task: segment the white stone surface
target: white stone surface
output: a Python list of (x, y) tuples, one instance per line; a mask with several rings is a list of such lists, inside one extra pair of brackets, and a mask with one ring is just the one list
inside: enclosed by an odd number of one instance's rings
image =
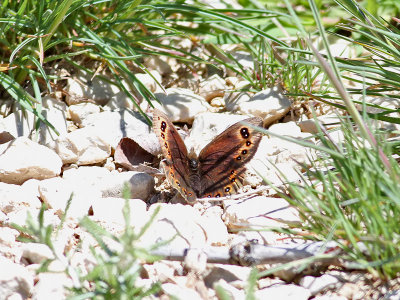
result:
[(91, 127), (81, 128), (60, 137), (51, 146), (61, 158), (64, 164), (69, 163), (74, 163), (80, 165), (86, 165), (93, 164), (105, 161), (111, 155), (111, 146), (102, 136), (98, 131)]
[(38, 144), (25, 137), (21, 137), (0, 146), (0, 181), (16, 184), (21, 184), (27, 180), (32, 178), (41, 180), (54, 177), (60, 174), (61, 170), (62, 162), (59, 156), (52, 150), (44, 146)]
[(112, 84), (108, 82), (103, 80), (97, 76), (94, 77), (90, 74), (81, 71), (73, 77), (68, 79), (66, 89), (66, 101), (68, 105), (71, 105), (83, 102), (93, 101), (95, 103), (99, 105), (105, 105), (113, 96), (119, 92), (119, 88)]
[(283, 284), (281, 285), (277, 285), (262, 289), (255, 292), (256, 299), (262, 300), (265, 299), (294, 300), (308, 300), (312, 293), (308, 289), (292, 284)]
[(198, 293), (193, 289), (176, 285), (177, 284), (170, 283), (166, 283), (161, 286), (164, 293), (165, 293), (171, 297), (177, 299), (185, 299), (198, 300), (202, 300), (202, 299)]
[[(105, 198), (99, 198), (92, 202), (93, 218), (105, 222), (115, 223), (119, 225), (125, 225), (125, 221), (123, 215), (123, 209), (125, 205), (125, 199), (121, 198), (116, 198), (109, 197)], [(145, 202), (139, 199), (130, 199), (126, 201), (128, 201), (130, 209), (130, 226), (134, 227), (138, 232), (145, 224), (148, 220), (147, 206)]]
[(154, 190), (155, 183), (154, 178), (146, 173), (132, 171), (122, 172), (120, 173), (115, 171), (110, 173), (107, 177), (102, 179), (102, 180), (99, 184), (103, 197), (123, 197), (122, 193), (125, 182), (129, 185), (131, 194), (131, 198), (135, 198), (139, 199), (146, 200)]
[(199, 223), (207, 234), (206, 239), (207, 237), (207, 244), (215, 246), (226, 245), (228, 242), (229, 237), (227, 228), (222, 219), (222, 215), (223, 211), (219, 206), (212, 206), (203, 212)]
[(287, 201), (281, 198), (270, 198), (263, 196), (258, 196), (244, 200), (230, 200), (224, 201), (225, 210), (223, 218), (229, 228), (247, 228), (250, 226), (261, 226), (259, 227), (273, 226), (284, 227), (284, 223), (279, 221), (288, 222), (301, 222), (297, 210), (291, 207)]
[(203, 97), (206, 101), (210, 102), (212, 98), (219, 97), (223, 97), (227, 88), (225, 81), (221, 77), (216, 74), (200, 82), (199, 87), (199, 95)]
[(288, 112), (291, 106), (291, 101), (285, 96), (275, 88), (273, 89), (267, 89), (260, 92), (254, 95), (250, 100), (246, 102), (242, 102), (238, 104), (238, 111), (243, 114), (247, 114), (256, 116), (261, 117), (264, 121), (264, 125), (268, 125), (281, 118)]
[[(2, 299), (10, 299), (12, 297), (20, 296), (20, 299), (27, 299), (31, 294), (33, 287), (34, 282), (33, 277), (26, 268), (21, 265), (13, 263), (7, 259), (0, 256), (0, 294)], [(12, 299), (18, 299), (17, 297)]]
[(98, 105), (91, 103), (77, 103), (79, 104), (69, 105), (68, 110), (71, 120), (77, 124), (81, 124), (82, 122), (88, 115), (101, 112), (100, 111), (100, 107)]
[(1, 197), (0, 206), (0, 211), (7, 213), (18, 210), (25, 207), (40, 208), (41, 203), (37, 196), (38, 196), (38, 191), (35, 193), (30, 193), (29, 189), (27, 189), (21, 186), (12, 184), (7, 184), (0, 181), (0, 193)]
[(47, 272), (43, 273), (39, 273), (37, 277), (38, 281), (35, 285), (33, 293), (33, 300), (52, 299), (65, 299), (69, 293), (68, 288), (72, 288), (72, 283), (70, 278), (64, 273), (58, 273)]
[(62, 178), (51, 178), (53, 179), (43, 180), (39, 186), (39, 190), (42, 201), (47, 204), (50, 208), (54, 209), (59, 216), (64, 213), (70, 198), (72, 198), (67, 214), (68, 217), (80, 218), (87, 215), (90, 207), (95, 200), (101, 197), (101, 192), (93, 187), (85, 184), (85, 182), (81, 182), (80, 185), (74, 185)]
[(201, 247), (206, 245), (207, 234), (198, 222), (201, 217), (198, 211), (193, 208), (192, 206), (179, 204), (153, 204), (149, 209), (148, 213), (151, 217), (157, 207), (161, 208), (151, 225), (141, 238), (141, 244), (144, 246), (150, 246), (157, 242), (166, 241), (174, 238), (169, 245), (171, 247), (184, 248), (189, 247)]
[(181, 122), (192, 123), (196, 115), (209, 111), (211, 107), (204, 98), (198, 95), (187, 89), (179, 88), (170, 88), (166, 90), (166, 93), (156, 93), (155, 95), (162, 105), (156, 102), (153, 103), (156, 108), (162, 110), (169, 117), (172, 122)]
[(149, 74), (145, 73), (141, 73), (135, 74), (136, 78), (145, 86), (151, 91), (154, 92), (161, 91), (159, 84), (163, 83), (162, 82), (162, 78), (160, 74), (160, 73), (155, 70), (153, 70), (149, 72), (151, 73)]
[(306, 276), (300, 279), (299, 285), (303, 287), (308, 289), (311, 293), (313, 295), (315, 295), (322, 291), (333, 288), (339, 283), (339, 279), (337, 277), (327, 274), (323, 274), (322, 276), (318, 277), (310, 276)]
[(93, 166), (83, 166), (76, 169), (72, 169), (66, 170), (63, 174), (63, 178), (69, 182), (72, 186), (81, 186), (82, 190), (86, 187), (91, 187), (100, 193), (101, 197), (122, 197), (122, 192), (126, 182), (131, 191), (131, 197), (134, 198), (145, 200), (153, 193), (155, 183), (154, 178), (146, 173), (133, 171), (121, 172), (113, 171), (111, 172), (104, 168)]
[(96, 114), (89, 115), (82, 123), (82, 127), (93, 127), (93, 130), (105, 141), (110, 144), (112, 148), (116, 148), (121, 138), (128, 137), (132, 139), (148, 152), (153, 154), (160, 150), (158, 140), (148, 123), (146, 123), (142, 116), (135, 112), (131, 112), (127, 110), (116, 112), (103, 112)]
[(273, 124), (267, 130), (275, 134), (277, 134), (283, 136), (287, 136), (297, 138), (310, 138), (311, 136), (310, 134), (301, 132), (301, 128), (294, 122), (290, 122)]
[(338, 127), (340, 123), (340, 118), (336, 115), (331, 114), (327, 114), (327, 115), (320, 116), (315, 119), (312, 119), (304, 120), (298, 123), (299, 127), (301, 128), (302, 132), (310, 133), (313, 134), (318, 133), (318, 127), (316, 123), (317, 122), (324, 126), (325, 129), (329, 130), (333, 128)]
[(47, 245), (38, 243), (22, 243), (21, 247), (23, 252), (22, 257), (27, 259), (31, 262), (35, 264), (39, 264), (45, 261), (45, 260), (54, 259), (54, 257), (53, 253), (49, 247)]

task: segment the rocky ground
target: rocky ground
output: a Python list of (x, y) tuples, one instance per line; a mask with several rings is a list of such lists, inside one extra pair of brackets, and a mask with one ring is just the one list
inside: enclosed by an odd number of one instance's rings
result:
[[(304, 246), (304, 242), (290, 238), (286, 235), (260, 229), (302, 223), (296, 210), (264, 183), (259, 174), (276, 186), (282, 186), (282, 177), (277, 170), (283, 172), (289, 181), (298, 181), (301, 170), (296, 162), (306, 162), (314, 153), (303, 147), (272, 136), (264, 135), (258, 150), (246, 173), (242, 197), (219, 202), (200, 201), (191, 207), (179, 198), (158, 169), (160, 148), (155, 134), (124, 93), (107, 84), (80, 73), (69, 75), (63, 92), (44, 96), (42, 113), (59, 132), (58, 136), (42, 124), (38, 129), (32, 114), (24, 112), (7, 100), (3, 100), (0, 110), (0, 293), (2, 299), (64, 299), (74, 281), (62, 271), (65, 267), (60, 257), (67, 254), (73, 267), (86, 271), (93, 267), (90, 247), (96, 245), (96, 240), (79, 225), (80, 218), (87, 216), (111, 232), (118, 234), (122, 232), (125, 224), (122, 212), (125, 202), (122, 196), (123, 185), (127, 181), (131, 190), (130, 209), (130, 222), (137, 232), (146, 224), (157, 207), (162, 208), (138, 243), (145, 247), (176, 237), (163, 250), (182, 252), (185, 248), (205, 250), (198, 254), (143, 265), (145, 271), (137, 284), (160, 281), (162, 289), (157, 297), (175, 296), (181, 299), (216, 299), (215, 285), (221, 286), (236, 299), (244, 299), (246, 285), (252, 267), (235, 265), (224, 261), (206, 264), (203, 256), (207, 249), (230, 249), (234, 246), (249, 243), (257, 245), (278, 246), (283, 249)], [(249, 116), (262, 117), (265, 128), (275, 133), (316, 142), (310, 135), (317, 130), (314, 122), (302, 107), (293, 102), (278, 88), (267, 89), (257, 93), (231, 92), (243, 88), (247, 83), (236, 77), (214, 75), (199, 79), (185, 79), (163, 90), (154, 79), (163, 83), (175, 66), (158, 58), (149, 58), (146, 63), (153, 75), (136, 74), (161, 102), (154, 105), (167, 112), (171, 120), (182, 128), (181, 132), (188, 147), (198, 152), (219, 133), (232, 124)], [(400, 291), (396, 290), (397, 282), (383, 284), (365, 273), (345, 270), (332, 264), (319, 269), (299, 272), (293, 269), (278, 271), (257, 281), (256, 299), (360, 299), (373, 298), (400, 299)], [(17, 242), (20, 233), (11, 224), (26, 226), (28, 212), (35, 220), (44, 202), (48, 207), (44, 213), (44, 224), (59, 225), (71, 194), (73, 195), (66, 219), (53, 242), (59, 255), (46, 272), (36, 273), (41, 263), (54, 258), (54, 254), (45, 244)], [(261, 270), (268, 270), (273, 262), (287, 262), (286, 256), (281, 254), (257, 266)], [(337, 117), (324, 112), (320, 121), (330, 123)], [(139, 105), (151, 118), (152, 110), (145, 101)]]

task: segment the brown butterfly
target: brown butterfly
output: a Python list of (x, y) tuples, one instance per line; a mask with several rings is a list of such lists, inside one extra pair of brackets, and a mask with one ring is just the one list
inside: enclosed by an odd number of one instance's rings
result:
[(245, 164), (251, 160), (257, 149), (262, 136), (260, 132), (251, 127), (247, 126), (246, 123), (255, 126), (262, 126), (262, 119), (254, 117), (246, 119), (231, 126), (212, 140), (209, 144), (205, 146), (197, 157), (194, 151), (188, 152), (184, 142), (172, 123), (165, 114), (154, 108), (153, 117), (153, 127), (161, 145), (163, 156), (165, 157), (164, 168), (167, 178), (174, 188), (176, 188), (189, 203), (194, 203), (197, 198), (210, 197), (220, 197), (229, 195), (237, 191), (240, 176), (245, 170)]

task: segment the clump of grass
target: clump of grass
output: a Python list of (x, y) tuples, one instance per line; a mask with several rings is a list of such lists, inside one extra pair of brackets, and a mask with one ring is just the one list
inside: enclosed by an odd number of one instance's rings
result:
[[(143, 262), (151, 263), (161, 258), (149, 252), (158, 246), (156, 245), (147, 250), (139, 246), (137, 242), (150, 225), (161, 208), (157, 208), (146, 224), (138, 231), (130, 225), (130, 211), (128, 191), (125, 187), (124, 194), (126, 201), (123, 211), (125, 223), (125, 230), (118, 236), (110, 233), (86, 216), (81, 220), (80, 225), (98, 242), (98, 247), (91, 247), (91, 254), (94, 260), (93, 267), (84, 275), (82, 271), (72, 265), (69, 258), (71, 253), (59, 253), (53, 243), (62, 227), (73, 197), (71, 196), (59, 225), (55, 228), (51, 225), (45, 225), (44, 214), (47, 206), (43, 205), (36, 220), (29, 214), (26, 226), (13, 225), (21, 234), (20, 241), (41, 243), (47, 245), (54, 254), (54, 259), (45, 260), (37, 272), (48, 272), (51, 262), (56, 259), (63, 264), (65, 268), (64, 272), (72, 279), (73, 286), (70, 290), (70, 299), (140, 299), (155, 294), (160, 291), (160, 284), (156, 282), (149, 283), (145, 286), (139, 282), (141, 275)], [(114, 247), (108, 245), (111, 240)]]
[[(136, 243), (150, 225), (159, 210), (157, 209), (146, 225), (141, 230), (137, 235), (134, 231), (134, 228), (129, 225), (130, 212), (128, 200), (126, 200), (126, 204), (123, 211), (126, 226), (124, 232), (119, 236), (112, 235), (101, 227), (86, 217), (81, 221), (81, 225), (95, 238), (101, 249), (90, 248), (95, 261), (95, 265), (91, 271), (86, 275), (80, 277), (81, 285), (72, 289), (75, 296), (71, 299), (85, 299), (89, 298), (100, 299), (140, 299), (155, 294), (160, 291), (161, 285), (157, 282), (144, 286), (137, 283), (141, 277), (142, 265), (143, 262), (151, 263), (161, 258), (151, 254), (150, 255), (149, 250), (141, 248)], [(118, 250), (113, 250), (107, 245), (106, 240), (112, 240), (118, 244)]]
[[(342, 108), (351, 117), (341, 122), (339, 130), (343, 133), (343, 140), (335, 142), (332, 133), (327, 132), (321, 125), (318, 136), (320, 144), (312, 147), (318, 150), (319, 158), (310, 161), (310, 166), (302, 166), (307, 170), (307, 177), (303, 177), (302, 184), (289, 184), (288, 193), (280, 194), (297, 208), (305, 222), (302, 227), (308, 234), (307, 238), (327, 241), (334, 240), (346, 252), (342, 258), (352, 262), (351, 267), (366, 270), (382, 278), (395, 278), (400, 272), (400, 230), (398, 224), (398, 216), (400, 212), (400, 170), (396, 157), (398, 150), (398, 142), (389, 142), (388, 137), (391, 132), (384, 132), (371, 125), (373, 120), (384, 120), (390, 123), (398, 123), (399, 118), (385, 116), (394, 111), (380, 106), (381, 112), (373, 114), (366, 111), (371, 104), (361, 101), (363, 112), (359, 112), (341, 80), (341, 73), (350, 70), (364, 78), (364, 90), (352, 91), (354, 93), (382, 96), (386, 92), (400, 91), (398, 82), (388, 89), (388, 83), (394, 80), (395, 74), (386, 63), (393, 62), (393, 66), (397, 66), (398, 54), (393, 44), (399, 45), (399, 36), (394, 34), (351, 0), (341, 3), (359, 21), (351, 21), (358, 26), (352, 30), (362, 32), (363, 38), (369, 36), (369, 41), (362, 44), (368, 49), (372, 49), (378, 56), (375, 61), (366, 60), (343, 60), (335, 57), (330, 53), (324, 29), (314, 2), (309, 1), (323, 42), (328, 54), (324, 57), (315, 49), (293, 10), (291, 13), (316, 62), (313, 63), (326, 73), (330, 86), (334, 88), (337, 94), (331, 88), (329, 93), (315, 98), (333, 106)], [(370, 93), (369, 85), (374, 89), (381, 87), (379, 93)], [(332, 96), (338, 100), (332, 102)]]

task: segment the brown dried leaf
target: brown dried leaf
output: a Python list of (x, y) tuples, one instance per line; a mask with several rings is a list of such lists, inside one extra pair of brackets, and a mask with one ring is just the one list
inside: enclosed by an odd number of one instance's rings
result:
[(121, 139), (115, 151), (114, 158), (115, 162), (121, 165), (129, 170), (133, 170), (140, 164), (147, 162), (153, 162), (154, 156), (146, 151), (137, 143), (133, 140), (126, 137)]

